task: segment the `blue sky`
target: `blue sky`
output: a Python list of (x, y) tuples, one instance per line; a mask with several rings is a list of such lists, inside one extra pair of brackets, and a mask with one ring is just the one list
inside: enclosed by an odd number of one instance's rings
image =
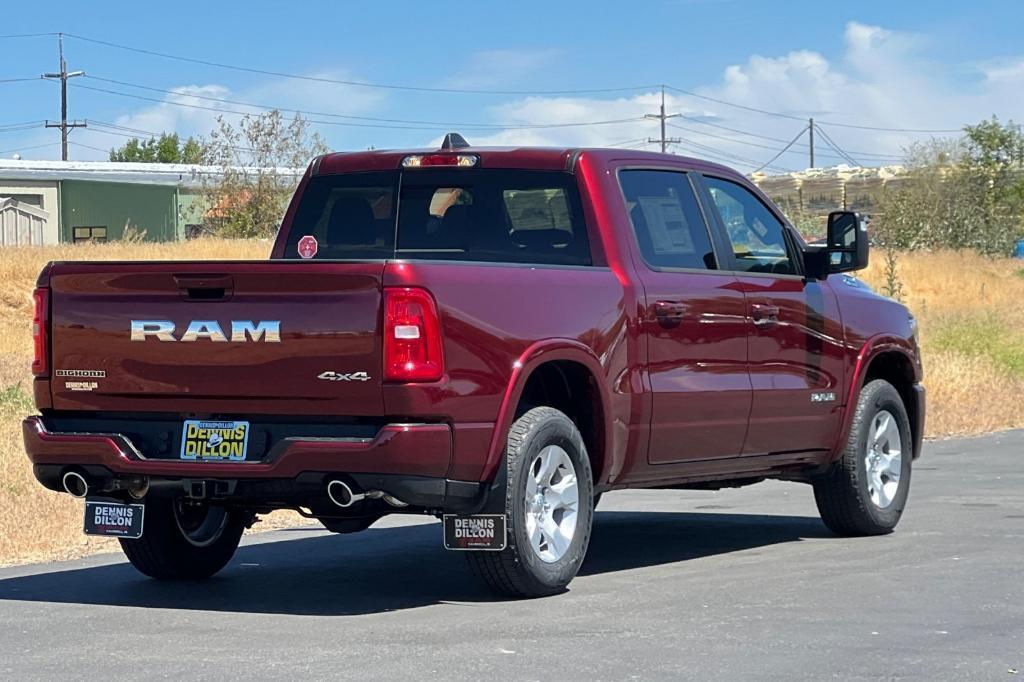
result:
[[(379, 2), (113, 3), (55, 2), (24, 5), (6, 17), (0, 34), (62, 32), (183, 56), (270, 71), (361, 82), (475, 90), (542, 91), (622, 87), (664, 83), (717, 99), (801, 118), (814, 116), (835, 144), (860, 164), (875, 165), (895, 161), (906, 144), (930, 134), (845, 128), (840, 123), (888, 128), (954, 129), (989, 115), (1020, 119), (1024, 110), (1024, 2), (747, 2), (740, 0), (666, 0), (658, 2)], [(655, 121), (634, 120), (656, 110), (659, 94), (655, 88), (563, 95), (425, 93), (338, 85), (244, 72), (138, 54), (69, 37), (65, 43), (69, 67), (88, 72), (70, 88), (71, 117), (99, 122), (73, 134), (72, 158), (96, 160), (133, 130), (207, 134), (217, 113), (182, 104), (243, 112), (246, 108), (215, 101), (228, 99), (302, 111), (391, 119), (488, 124), (495, 128), (461, 127), (472, 143), (644, 146), (645, 137), (658, 134)], [(747, 172), (771, 158), (804, 127), (802, 121), (763, 114), (670, 91), (669, 112), (683, 113), (669, 134), (682, 140), (673, 151), (720, 159)], [(4, 126), (59, 117), (58, 88), (50, 82), (0, 83), (0, 155), (59, 159), (58, 132), (35, 127), (5, 131)], [(411, 130), (380, 122), (381, 129), (320, 124), (315, 127), (335, 149), (424, 145), (436, 140), (453, 125), (422, 126)], [(56, 37), (0, 39), (0, 81), (56, 70)], [(770, 165), (773, 170), (806, 166), (804, 139)], [(819, 140), (819, 166), (845, 161)], [(619, 120), (613, 124), (540, 128), (531, 126)], [(156, 99), (151, 101), (88, 90), (88, 86)], [(168, 90), (171, 94), (111, 83), (98, 78)]]

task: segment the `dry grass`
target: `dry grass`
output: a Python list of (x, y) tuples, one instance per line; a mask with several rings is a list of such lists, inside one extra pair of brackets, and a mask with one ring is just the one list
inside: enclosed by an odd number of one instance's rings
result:
[(108, 551), (117, 548), (116, 541), (82, 535), (82, 503), (67, 496), (45, 490), (35, 481), (21, 441), (20, 420), (34, 410), (30, 398), (31, 379), (28, 371), (32, 350), (30, 327), (32, 309), (31, 292), (39, 272), (45, 263), (52, 260), (179, 260), (202, 259), (262, 259), (270, 252), (269, 243), (257, 241), (200, 240), (192, 242), (169, 244), (121, 244), (66, 246), (42, 248), (9, 248), (0, 250), (0, 564), (69, 558), (99, 551)]
[[(899, 258), (898, 274), (910, 305), (920, 319), (929, 394), (928, 436), (977, 433), (1024, 426), (1024, 311), (1024, 263), (1007, 260), (987, 260), (969, 253), (908, 254)], [(117, 547), (113, 541), (87, 538), (81, 534), (82, 513), (80, 501), (42, 489), (34, 480), (21, 444), (20, 419), (33, 410), (29, 396), (31, 292), (38, 272), (49, 260), (124, 260), (263, 259), (270, 250), (267, 242), (203, 240), (177, 244), (119, 244), (6, 249), (0, 252), (0, 564), (76, 556)], [(877, 253), (864, 277), (877, 291), (884, 284), (883, 259)], [(283, 514), (266, 525), (294, 523), (299, 517)]]
[[(929, 392), (927, 435), (931, 437), (974, 434), (1003, 429), (1024, 427), (1024, 309), (1024, 262), (1010, 259), (987, 259), (972, 253), (942, 252), (903, 254), (898, 257), (897, 276), (903, 285), (906, 302), (919, 320), (925, 367), (925, 384)], [(883, 255), (877, 252), (863, 278), (880, 292), (885, 282)]]

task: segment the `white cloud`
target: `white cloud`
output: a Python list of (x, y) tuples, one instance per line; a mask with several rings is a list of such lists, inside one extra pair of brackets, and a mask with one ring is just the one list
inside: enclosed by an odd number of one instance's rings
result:
[(1001, 60), (984, 64), (979, 67), (985, 78), (990, 84), (996, 87), (1000, 87), (1004, 85), (1012, 85), (1018, 87), (1024, 83), (1024, 58)]
[(218, 103), (205, 98), (225, 99), (231, 97), (231, 91), (225, 86), (213, 84), (206, 85), (189, 85), (173, 88), (173, 94), (167, 95), (162, 103), (152, 105), (134, 113), (120, 116), (112, 123), (119, 126), (146, 131), (158, 134), (165, 131), (176, 131), (183, 136), (195, 133), (204, 134), (213, 129), (219, 110), (230, 109), (230, 105)]
[[(770, 116), (676, 93), (667, 96), (667, 111), (781, 140), (791, 140), (812, 115), (837, 143), (865, 166), (894, 162), (884, 155), (899, 156), (906, 144), (930, 135), (864, 130), (827, 125), (831, 122), (890, 128), (956, 129), (996, 113), (1006, 118), (1024, 107), (1024, 58), (1013, 58), (978, 66), (958, 65), (956, 75), (968, 74), (967, 84), (954, 78), (954, 69), (928, 58), (929, 41), (921, 36), (851, 21), (843, 32), (844, 52), (837, 61), (811, 50), (796, 50), (780, 56), (752, 55), (745, 63), (727, 66), (718, 82), (693, 89), (698, 94), (752, 108), (784, 113), (797, 119)], [(493, 109), (494, 120), (521, 124), (616, 119), (658, 112), (659, 93), (644, 93), (625, 99), (525, 98)], [(745, 171), (770, 158), (784, 143), (742, 135), (678, 117), (669, 123), (688, 129), (668, 128), (668, 135), (685, 139), (676, 151), (696, 156), (715, 157)], [(658, 136), (657, 121), (646, 120), (623, 124), (577, 128), (510, 130), (470, 140), (484, 143), (589, 145)], [(779, 167), (802, 168), (807, 160), (806, 137), (776, 163)], [(819, 135), (816, 146), (818, 165), (832, 165), (843, 162)]]
[[(892, 128), (956, 129), (996, 113), (1005, 119), (1024, 109), (1024, 55), (1007, 55), (984, 63), (943, 63), (940, 45), (924, 36), (851, 21), (842, 33), (842, 53), (833, 59), (813, 50), (797, 49), (781, 55), (751, 55), (744, 62), (726, 66), (711, 82), (689, 86), (697, 94), (755, 109), (784, 113), (792, 118), (771, 116), (671, 91), (667, 92), (666, 111), (685, 115), (671, 120), (667, 135), (683, 139), (676, 152), (719, 160), (747, 172), (769, 159), (813, 117), (835, 141), (865, 166), (893, 163), (910, 142), (930, 135), (840, 127), (834, 123)], [(503, 129), (465, 128), (459, 131), (473, 144), (599, 146), (612, 144), (637, 145), (658, 134), (658, 121), (642, 118), (659, 110), (660, 92), (650, 91), (616, 97), (512, 97), (482, 110), (472, 107), (473, 98), (460, 98), (467, 106), (460, 114), (430, 114), (407, 106), (390, 117), (486, 121), (506, 125)], [(208, 133), (217, 112), (178, 106), (170, 102), (241, 110), (245, 108), (198, 99), (198, 95), (282, 106), (292, 111), (379, 115), (393, 96), (396, 105), (407, 103), (413, 95), (303, 81), (276, 79), (238, 92), (219, 84), (183, 85), (164, 103), (148, 105), (115, 121), (118, 125), (152, 131), (175, 130), (183, 135)], [(551, 67), (561, 51), (541, 48), (476, 52), (442, 86), (489, 89), (527, 89), (535, 72)], [(336, 147), (374, 145), (380, 148), (415, 139), (415, 131), (321, 127)], [(774, 164), (776, 168), (804, 168), (807, 160), (806, 136)], [(77, 130), (74, 138), (105, 149), (124, 140)], [(817, 165), (834, 165), (843, 161), (819, 135), (817, 145)], [(585, 126), (552, 125), (597, 121), (618, 122)], [(436, 133), (424, 132), (420, 142), (436, 144), (441, 138), (426, 139)], [(333, 78), (353, 78), (342, 72), (323, 74)], [(764, 137), (745, 136), (734, 131), (748, 131)]]
[[(281, 79), (263, 83), (237, 92), (222, 84), (182, 85), (170, 89), (170, 93), (163, 96), (146, 91), (135, 93), (146, 97), (163, 98), (160, 102), (151, 104), (107, 122), (123, 128), (117, 132), (101, 126), (75, 132), (75, 142), (103, 149), (121, 145), (131, 136), (158, 135), (163, 132), (176, 132), (182, 137), (208, 135), (216, 126), (217, 117), (223, 115), (228, 121), (236, 121), (245, 113), (259, 114), (267, 109), (243, 106), (240, 102), (279, 108), (288, 117), (300, 112), (307, 118), (329, 121), (346, 122), (344, 118), (320, 116), (310, 112), (324, 112), (354, 116), (364, 115), (378, 109), (386, 99), (381, 92), (359, 87), (296, 79)], [(310, 75), (316, 78), (339, 80), (353, 80), (351, 75), (341, 72), (323, 72)], [(106, 158), (102, 152), (79, 147), (76, 151), (75, 158)], [(320, 129), (343, 130), (344, 126), (324, 125)], [(121, 87), (122, 91), (132, 92), (130, 88)]]

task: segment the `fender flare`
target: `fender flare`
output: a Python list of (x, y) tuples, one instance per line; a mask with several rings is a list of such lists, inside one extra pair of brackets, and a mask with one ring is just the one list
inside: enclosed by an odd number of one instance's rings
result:
[(519, 401), (530, 377), (539, 366), (547, 362), (563, 360), (576, 362), (584, 366), (591, 374), (598, 388), (601, 406), (603, 433), (598, 435), (603, 439), (602, 471), (608, 471), (612, 450), (611, 394), (605, 376), (605, 369), (592, 349), (578, 341), (569, 339), (546, 339), (534, 343), (527, 347), (513, 364), (513, 370), (500, 406), (481, 479), (487, 481), (493, 480), (503, 457), (508, 434), (514, 420)]
[(915, 378), (920, 381), (918, 353), (906, 339), (888, 334), (879, 334), (866, 340), (858, 353), (850, 379), (841, 426), (832, 450), (830, 461), (835, 461), (839, 456), (849, 436), (857, 401), (864, 384), (867, 372), (875, 358), (884, 353), (895, 352), (905, 356), (915, 370)]

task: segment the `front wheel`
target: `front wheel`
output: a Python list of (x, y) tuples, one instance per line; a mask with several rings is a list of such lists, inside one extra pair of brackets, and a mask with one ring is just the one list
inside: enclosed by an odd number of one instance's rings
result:
[(591, 468), (584, 443), (578, 429), (564, 413), (549, 407), (537, 407), (528, 411), (514, 423), (510, 430), (506, 453), (507, 479), (505, 501), (505, 512), (509, 527), (506, 548), (500, 552), (471, 552), (466, 555), (474, 571), (496, 592), (513, 597), (541, 597), (561, 592), (576, 575), (585, 557), (590, 538), (593, 516), (593, 488)]
[(813, 481), (815, 498), (822, 519), (829, 528), (840, 535), (877, 535), (891, 532), (899, 522), (909, 494), (912, 453), (912, 437), (908, 415), (900, 394), (892, 385), (883, 380), (874, 380), (863, 387), (857, 403), (847, 443), (842, 456), (829, 473)]
[(143, 535), (138, 539), (121, 539), (120, 544), (131, 564), (142, 573), (153, 578), (168, 580), (194, 580), (210, 577), (222, 569), (235, 553), (245, 526), (245, 519), (242, 514), (219, 506), (189, 503), (181, 499), (154, 499), (146, 499)]

